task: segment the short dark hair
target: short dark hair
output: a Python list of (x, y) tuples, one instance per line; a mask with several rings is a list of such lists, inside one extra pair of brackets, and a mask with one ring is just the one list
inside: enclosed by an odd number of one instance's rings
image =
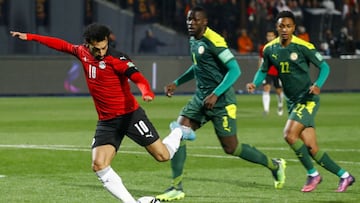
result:
[(197, 5), (191, 9), (193, 12), (199, 12), (203, 13), (205, 19), (206, 17), (207, 19), (207, 13), (204, 7), (200, 6), (201, 5)]
[(284, 17), (291, 18), (294, 23), (296, 23), (294, 14), (290, 11), (283, 11), (279, 13), (278, 14), (276, 18), (276, 22), (281, 18), (286, 18)]
[(89, 43), (96, 41), (94, 42), (99, 42), (104, 40), (110, 36), (111, 31), (107, 26), (97, 23), (93, 23), (89, 25), (88, 25), (85, 30), (83, 34), (83, 38), (84, 37), (86, 42)]

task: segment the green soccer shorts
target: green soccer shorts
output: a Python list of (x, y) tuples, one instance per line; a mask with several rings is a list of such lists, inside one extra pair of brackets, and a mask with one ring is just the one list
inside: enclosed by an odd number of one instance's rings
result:
[(197, 122), (202, 126), (210, 120), (213, 124), (214, 129), (217, 136), (231, 136), (236, 135), (237, 130), (236, 119), (236, 114), (237, 108), (236, 104), (227, 104), (219, 105), (219, 103), (212, 109), (205, 109), (202, 102), (198, 101), (195, 97), (190, 100), (182, 110), (180, 114), (181, 115), (186, 117)]
[(293, 104), (292, 107), (289, 112), (290, 112), (288, 119), (297, 121), (301, 123), (306, 127), (315, 127), (315, 117), (318, 110), (320, 106), (320, 100), (319, 96), (315, 95), (311, 95), (313, 96), (304, 99), (304, 101)]

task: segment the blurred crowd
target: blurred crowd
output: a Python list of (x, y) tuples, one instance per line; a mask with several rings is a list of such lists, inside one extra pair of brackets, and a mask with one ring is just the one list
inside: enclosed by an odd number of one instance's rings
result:
[[(185, 20), (187, 11), (194, 5), (201, 5), (207, 9), (209, 17), (209, 26), (226, 38), (230, 47), (242, 54), (249, 54), (257, 52), (260, 45), (265, 42), (265, 32), (274, 28), (274, 19), (278, 12), (285, 10), (290, 10), (295, 14), (297, 23), (297, 29), (296, 34), (300, 36), (304, 39), (312, 42), (327, 55), (337, 56), (343, 54), (353, 54), (359, 49), (360, 35), (360, 24), (359, 3), (355, 0), (157, 0), (107, 0), (125, 9), (134, 12), (136, 19), (136, 23), (152, 23), (156, 22), (172, 28), (179, 32), (186, 34), (186, 29)], [(312, 25), (317, 22), (320, 25)]]

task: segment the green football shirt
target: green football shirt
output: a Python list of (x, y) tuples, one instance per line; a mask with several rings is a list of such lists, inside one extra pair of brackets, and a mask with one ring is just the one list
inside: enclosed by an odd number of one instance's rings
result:
[[(217, 86), (221, 83), (229, 69), (224, 65), (228, 62), (234, 58), (234, 56), (229, 49), (224, 38), (209, 28), (207, 27), (206, 31), (201, 39), (197, 40), (194, 37), (190, 37), (190, 48), (193, 64), (192, 68), (196, 82), (196, 95), (201, 101), (207, 96), (212, 93)], [(235, 103), (235, 95), (233, 87), (232, 87), (227, 90), (220, 96), (224, 96), (228, 99), (225, 100), (231, 99), (231, 101), (226, 101), (226, 103)], [(228, 98), (226, 97), (231, 96)]]
[(262, 72), (266, 72), (272, 64), (278, 69), (280, 79), (281, 79), (284, 92), (288, 99), (293, 102), (297, 102), (301, 101), (305, 97), (306, 97), (310, 87), (312, 85), (312, 81), (309, 74), (310, 62), (314, 64), (318, 68), (323, 61), (322, 55), (317, 51), (312, 43), (303, 40), (293, 35), (291, 42), (288, 46), (284, 47), (281, 46), (279, 37), (270, 42), (265, 45), (264, 50), (264, 60), (261, 69)]

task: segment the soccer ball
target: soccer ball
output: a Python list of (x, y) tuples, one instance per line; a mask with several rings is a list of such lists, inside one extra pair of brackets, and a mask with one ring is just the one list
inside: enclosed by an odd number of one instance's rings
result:
[(150, 196), (144, 196), (142, 197), (137, 200), (137, 203), (159, 203), (161, 202), (154, 197)]

